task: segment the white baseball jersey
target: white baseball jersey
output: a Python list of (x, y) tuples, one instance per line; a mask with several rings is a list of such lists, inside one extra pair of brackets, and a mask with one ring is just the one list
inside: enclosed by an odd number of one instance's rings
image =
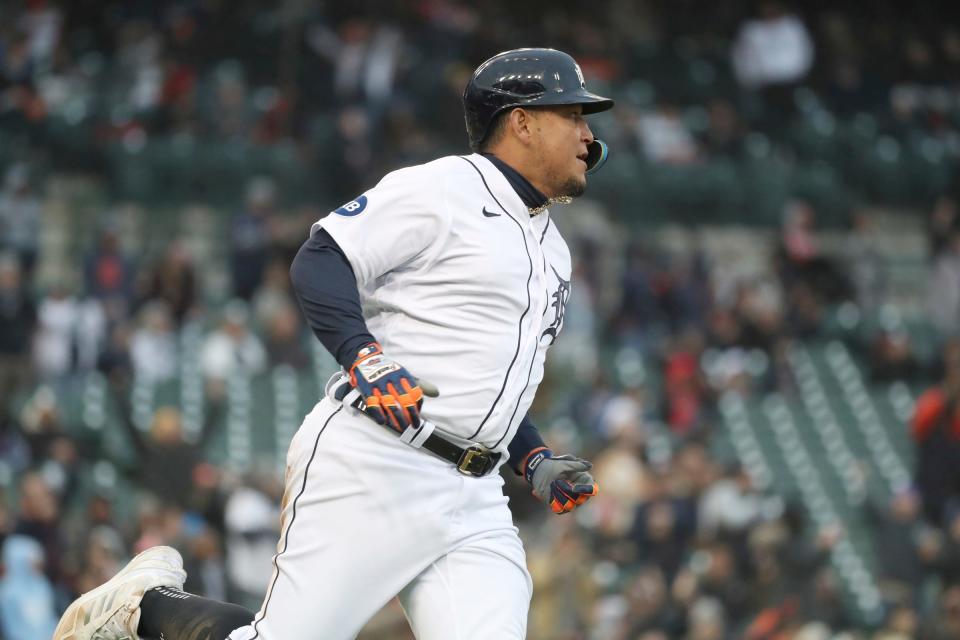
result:
[[(266, 597), (254, 621), (230, 634), (231, 640), (352, 639), (372, 615), (396, 594), (418, 640), (522, 640), (533, 586), (520, 540), (502, 491), (503, 479), (498, 473), (468, 478), (449, 462), (408, 445), (350, 405), (335, 400), (330, 390), (306, 418), (290, 446), (282, 516), (282, 532)], [(323, 227), (344, 251), (356, 275), (365, 321), (389, 357), (440, 388), (440, 397), (425, 399), (422, 414), (444, 432), (480, 443), (504, 454), (542, 379), (545, 353), (562, 327), (571, 269), (569, 250), (546, 212), (533, 217), (500, 170), (479, 154), (466, 157), (448, 157), (388, 174), (377, 186), (315, 223), (312, 232)]]
[(426, 399), (421, 413), (443, 431), (505, 453), (543, 378), (545, 353), (561, 329), (570, 289), (571, 260), (569, 250), (547, 211), (533, 217), (501, 171), (480, 154), (465, 157), (453, 156), (389, 173), (373, 188), (314, 224), (313, 232), (322, 227), (334, 238), (349, 260), (357, 280), (365, 321), (387, 354), (414, 374), (437, 385), (440, 397)]

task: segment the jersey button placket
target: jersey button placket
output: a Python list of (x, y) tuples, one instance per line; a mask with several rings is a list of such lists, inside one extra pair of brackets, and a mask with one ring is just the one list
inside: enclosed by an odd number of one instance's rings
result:
[(545, 266), (545, 257), (539, 242), (538, 236), (531, 219), (528, 229), (528, 241), (534, 249), (534, 281), (530, 283), (532, 288), (531, 295), (532, 312), (530, 316), (530, 327), (528, 331), (529, 338), (532, 343), (527, 352), (531, 358), (535, 358), (540, 335), (543, 314), (546, 303), (545, 297), (547, 288)]

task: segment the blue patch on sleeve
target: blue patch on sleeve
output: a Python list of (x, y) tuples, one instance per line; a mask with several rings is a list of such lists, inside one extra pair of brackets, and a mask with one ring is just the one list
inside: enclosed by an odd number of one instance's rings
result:
[(356, 199), (343, 205), (333, 212), (336, 214), (349, 217), (358, 215), (364, 210), (367, 204), (367, 198), (365, 195), (361, 195)]

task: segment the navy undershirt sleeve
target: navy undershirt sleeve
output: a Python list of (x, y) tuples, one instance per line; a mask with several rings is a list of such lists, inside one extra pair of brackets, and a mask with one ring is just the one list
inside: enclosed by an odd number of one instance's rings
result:
[(361, 306), (355, 275), (344, 253), (327, 231), (321, 228), (302, 245), (291, 265), (290, 274), (296, 296), (309, 325), (322, 344), (345, 369), (349, 369), (356, 357), (357, 351), (366, 344), (376, 340), (369, 332), (362, 315)]
[(508, 446), (509, 457), (508, 464), (518, 475), (522, 475), (522, 469), (519, 468), (530, 451), (546, 446), (539, 432), (527, 414), (521, 422), (513, 439)]

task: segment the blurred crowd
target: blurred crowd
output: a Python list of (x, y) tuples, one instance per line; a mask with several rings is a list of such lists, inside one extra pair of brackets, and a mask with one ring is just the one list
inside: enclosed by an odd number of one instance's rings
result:
[[(115, 175), (153, 143), (169, 142), (174, 157), (151, 164), (161, 194), (176, 192), (191, 200), (215, 197), (213, 184), (244, 156), (273, 147), (289, 148), (295, 160), (285, 170), (307, 173), (298, 186), (304, 193), (346, 199), (393, 167), (465, 149), (459, 95), (472, 68), (492, 53), (532, 42), (575, 52), (593, 86), (617, 97), (621, 107), (599, 126), (619, 154), (632, 154), (658, 164), (685, 165), (738, 156), (762, 134), (785, 145), (788, 125), (803, 115), (821, 124), (868, 113), (878, 136), (885, 133), (901, 143), (922, 142), (926, 152), (960, 158), (957, 126), (960, 103), (954, 80), (960, 75), (960, 28), (941, 19), (940, 2), (926, 0), (906, 5), (890, 0), (872, 3), (869, 14), (857, 3), (726, 2), (704, 7), (698, 3), (615, 0), (584, 20), (577, 2), (511, 4), (432, 0), (414, 3), (367, 0), (364, 13), (329, 2), (140, 2), (24, 0), (0, 7), (0, 120), (9, 147), (35, 156), (47, 166)], [(222, 143), (228, 152), (184, 171), (175, 150), (196, 156)]]
[[(579, 517), (549, 518), (520, 482), (508, 477), (508, 489), (537, 583), (531, 638), (818, 638), (864, 625), (846, 602), (828, 556), (845, 529), (813, 526), (796, 496), (779, 496), (760, 486), (733, 460), (714, 457), (711, 444), (720, 426), (716, 405), (721, 394), (795, 393), (796, 383), (784, 357), (791, 342), (821, 337), (829, 308), (851, 304), (862, 314), (879, 314), (887, 299), (882, 258), (870, 259), (870, 226), (859, 222), (845, 235), (843, 255), (824, 251), (810, 204), (796, 202), (785, 212), (783, 229), (758, 254), (769, 263), (763, 278), (728, 278), (703, 250), (670, 251), (633, 237), (618, 245), (619, 226), (587, 210), (570, 231), (578, 283), (536, 411), (549, 441), (592, 458), (603, 491)], [(311, 376), (310, 336), (291, 295), (287, 272), (291, 247), (282, 232), (284, 212), (275, 208), (269, 180), (257, 179), (248, 186), (247, 206), (226, 224), (231, 300), (217, 310), (209, 307), (187, 244), (172, 240), (155, 259), (130, 254), (115, 229), (105, 228), (78, 265), (79, 286), (43, 289), (30, 279), (42, 259), (35, 242), (9, 242), (0, 262), (0, 376), (3, 409), (0, 468), (7, 492), (1, 520), (7, 570), (0, 589), (0, 623), (7, 633), (51, 622), (70, 598), (108, 578), (135, 551), (164, 542), (185, 552), (190, 590), (257, 608), (277, 536), (280, 477), (271, 465), (241, 475), (210, 461), (208, 444), (225, 425), (225, 381), (238, 369), (255, 376), (281, 365)], [(931, 388), (920, 397), (911, 427), (919, 460), (916, 484), (891, 499), (864, 494), (862, 510), (875, 520), (877, 568), (889, 601), (882, 623), (887, 637), (949, 638), (957, 629), (960, 540), (960, 411), (960, 344), (947, 340), (931, 359), (920, 356), (904, 326), (893, 322), (854, 343), (872, 381), (929, 380)], [(139, 426), (131, 399), (131, 380), (160, 384), (179, 376), (184, 333), (201, 328), (197, 358), (205, 398), (200, 425), (188, 434), (181, 406), (161, 405)], [(103, 374), (118, 423), (109, 427), (134, 455), (117, 451), (105, 433), (93, 434), (62, 402), (92, 372)], [(929, 273), (936, 274), (957, 250), (957, 230), (931, 224)], [(10, 170), (2, 198), (39, 212), (40, 203), (19, 165)], [(948, 318), (958, 310), (945, 296), (932, 295), (930, 316)], [(107, 467), (119, 480), (90, 488), (84, 473)], [(398, 637), (402, 623), (395, 609), (379, 619), (386, 637)], [(929, 215), (935, 221), (953, 204), (944, 199)], [(558, 209), (557, 224), (571, 224)], [(125, 508), (122, 495), (137, 496)]]
[[(208, 290), (204, 263), (185, 236), (171, 235), (157, 252), (136, 253), (119, 222), (105, 219), (70, 263), (66, 282), (46, 282), (38, 276), (47, 256), (44, 175), (50, 170), (104, 174), (110, 145), (135, 147), (160, 138), (242, 142), (265, 147), (291, 141), (299, 163), (315, 172), (321, 210), (355, 195), (388, 169), (464, 148), (459, 92), (477, 60), (527, 41), (575, 51), (592, 83), (621, 88), (670, 57), (692, 52), (729, 70), (730, 85), (712, 81), (701, 126), (683, 116), (682, 106), (699, 98), (683, 85), (658, 84), (655, 100), (626, 101), (607, 125), (613, 146), (660, 164), (684, 165), (739, 152), (753, 131), (777, 138), (794, 111), (801, 82), (837, 115), (871, 110), (891, 132), (909, 122), (959, 152), (955, 112), (960, 74), (960, 30), (937, 17), (936, 3), (875, 2), (865, 30), (864, 8), (852, 3), (774, 3), (615, 2), (586, 22), (574, 2), (475, 5), (448, 0), (370, 3), (372, 19), (330, 3), (188, 2), (30, 2), (0, 6), (0, 133), (29, 141), (21, 158), (0, 158), (0, 533), (4, 571), (0, 580), (0, 639), (48, 639), (59, 613), (73, 597), (110, 577), (132, 554), (153, 544), (173, 544), (185, 554), (189, 591), (259, 608), (278, 531), (281, 481), (273, 464), (238, 473), (209, 459), (209, 444), (224, 428), (229, 406), (227, 380), (238, 371), (255, 377), (281, 366), (312, 376), (311, 340), (290, 290), (287, 268), (312, 219), (297, 211), (304, 194), (284, 192), (275, 176), (234, 185), (238, 202), (219, 228), (229, 293)], [(571, 245), (576, 274), (564, 328), (533, 412), (550, 443), (593, 459), (602, 494), (574, 516), (553, 518), (508, 474), (507, 488), (536, 582), (529, 637), (574, 640), (913, 638), (960, 638), (960, 342), (960, 233), (954, 189), (911, 204), (928, 214), (927, 315), (936, 333), (935, 350), (925, 354), (890, 307), (888, 274), (870, 215), (852, 214), (840, 247), (825, 248), (815, 205), (798, 198), (783, 207), (781, 227), (746, 258), (763, 266), (749, 277), (718, 263), (695, 232), (684, 250), (657, 246), (590, 201), (553, 213)], [(908, 428), (915, 445), (916, 481), (887, 497), (864, 491), (859, 505), (874, 534), (875, 568), (884, 599), (880, 617), (864, 621), (845, 597), (829, 553), (847, 534), (842, 523), (816, 526), (796, 496), (774, 495), (735, 462), (715, 455), (721, 395), (796, 394), (796, 383), (786, 360), (790, 343), (820, 339), (837, 308), (878, 323), (849, 341), (873, 383), (926, 382)], [(185, 336), (195, 334), (202, 401), (198, 424), (188, 426), (184, 406), (166, 404), (138, 417), (131, 381), (159, 386), (181, 376)], [(102, 375), (116, 422), (94, 433), (67, 402), (91, 374)], [(82, 123), (92, 137), (79, 155), (49, 153), (56, 125)], [(402, 638), (408, 633), (394, 605), (370, 625), (366, 638)], [(203, 200), (201, 184), (189, 196)]]

